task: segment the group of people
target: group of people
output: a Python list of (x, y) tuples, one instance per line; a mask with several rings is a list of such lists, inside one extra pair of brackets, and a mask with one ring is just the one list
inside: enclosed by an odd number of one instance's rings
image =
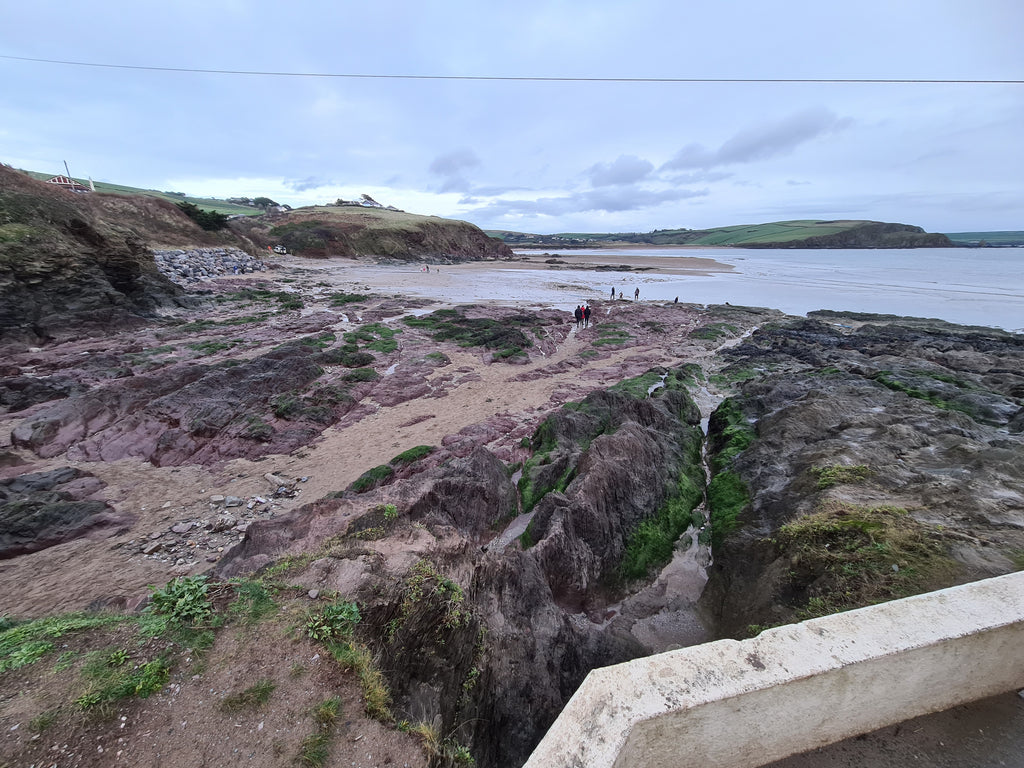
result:
[(591, 308), (585, 304), (583, 305), (578, 305), (575, 310), (574, 313), (577, 328), (583, 327), (588, 328), (591, 315)]
[[(638, 302), (640, 292), (638, 286), (634, 292), (634, 300)], [(613, 285), (611, 289), (611, 293), (610, 298), (615, 301), (616, 295), (616, 290)], [(618, 299), (624, 299), (623, 294), (620, 290), (618, 293)]]

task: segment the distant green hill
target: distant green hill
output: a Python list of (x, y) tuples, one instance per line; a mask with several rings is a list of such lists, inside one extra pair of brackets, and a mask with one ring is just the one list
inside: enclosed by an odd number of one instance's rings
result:
[[(193, 203), (203, 209), (216, 211), (228, 215), (247, 215), (254, 216), (265, 212), (257, 207), (234, 204), (225, 200), (187, 196), (183, 193), (169, 192), (131, 187), (103, 182), (92, 182), (88, 179), (71, 177), (76, 181), (87, 187), (92, 183), (97, 192), (134, 196), (138, 195), (159, 198), (175, 203), (184, 201)], [(28, 176), (45, 181), (59, 174), (24, 171)]]
[(1024, 246), (1024, 231), (988, 231), (986, 232), (969, 232), (947, 233), (947, 237), (956, 245), (960, 246), (979, 247), (987, 246), (994, 247)]
[(553, 235), (539, 235), (489, 230), (490, 235), (501, 238), (510, 245), (524, 247), (585, 247), (635, 244), (744, 247), (751, 248), (880, 248), (947, 247), (954, 244), (944, 235), (924, 232), (919, 226), (862, 220), (795, 220), (751, 225), (738, 225), (701, 230), (681, 229), (657, 230), (647, 233), (560, 233)]

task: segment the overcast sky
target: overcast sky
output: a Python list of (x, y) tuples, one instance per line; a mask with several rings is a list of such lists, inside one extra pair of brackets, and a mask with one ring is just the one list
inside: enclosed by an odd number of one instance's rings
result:
[(698, 228), (802, 218), (863, 218), (916, 224), (937, 232), (1024, 228), (1024, 84), (717, 83), (395, 79), (191, 73), (30, 62), (15, 57), (148, 67), (293, 73), (541, 78), (911, 79), (1024, 80), (1024, 2), (1017, 0), (708, 1), (662, 0), (491, 3), (486, 0), (345, 1), (178, 0), (174, 2), (35, 0), (0, 7), (0, 163), (57, 174), (66, 160), (73, 176), (203, 196), (266, 196), (294, 206), (357, 198), (361, 193), (411, 212), (465, 219), (482, 227), (543, 233)]

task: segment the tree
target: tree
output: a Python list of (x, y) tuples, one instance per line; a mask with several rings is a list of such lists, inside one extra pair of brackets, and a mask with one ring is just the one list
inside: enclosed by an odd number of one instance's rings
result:
[(279, 205), (278, 203), (267, 197), (261, 197), (257, 197), (252, 200), (252, 204), (257, 207), (261, 208), (265, 210), (271, 207), (275, 207)]
[(202, 229), (210, 231), (218, 230), (225, 227), (228, 220), (228, 216), (222, 213), (210, 210), (204, 210), (192, 203), (188, 202), (180, 202), (176, 204), (185, 214), (199, 225)]

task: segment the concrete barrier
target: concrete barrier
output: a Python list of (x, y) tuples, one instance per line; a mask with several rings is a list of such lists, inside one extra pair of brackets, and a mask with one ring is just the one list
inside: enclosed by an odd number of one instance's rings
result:
[(747, 641), (718, 641), (591, 671), (523, 768), (635, 768), (644, 767), (751, 768), (884, 726), (1024, 686), (1024, 576), (1021, 572), (773, 629)]

